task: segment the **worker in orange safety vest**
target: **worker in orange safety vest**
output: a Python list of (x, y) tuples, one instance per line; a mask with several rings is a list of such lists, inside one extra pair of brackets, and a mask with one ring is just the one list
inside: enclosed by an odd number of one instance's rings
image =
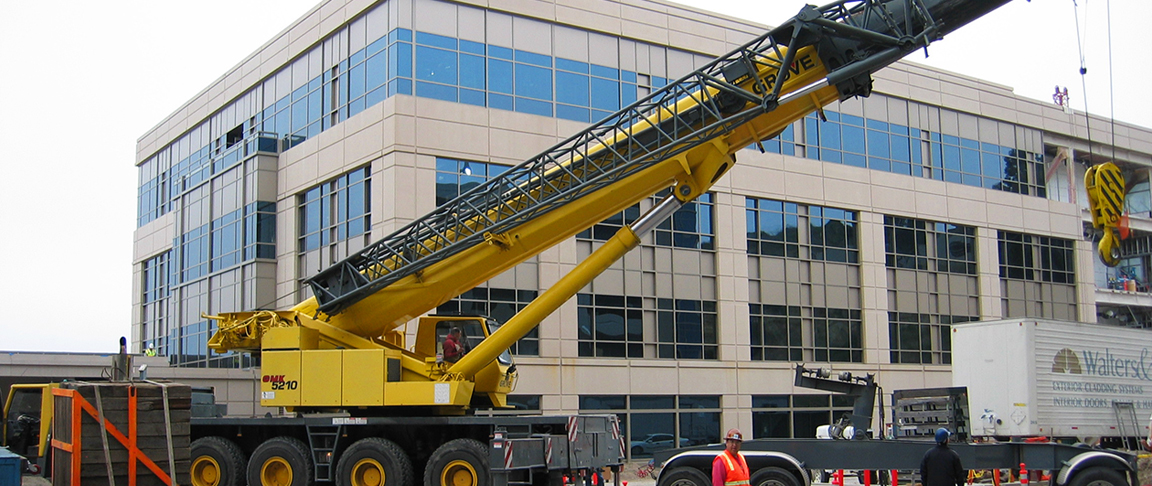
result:
[(743, 436), (738, 429), (732, 428), (725, 435), (725, 450), (714, 459), (712, 470), (712, 486), (750, 486), (750, 472), (744, 457), (740, 452)]

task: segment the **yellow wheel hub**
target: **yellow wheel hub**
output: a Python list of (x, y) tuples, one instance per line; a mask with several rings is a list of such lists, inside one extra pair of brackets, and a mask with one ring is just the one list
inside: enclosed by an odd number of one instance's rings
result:
[(351, 486), (383, 486), (385, 482), (385, 474), (383, 466), (377, 461), (369, 458), (359, 460), (353, 467), (351, 474)]
[(460, 460), (451, 461), (442, 471), (441, 476), (441, 486), (475, 486), (479, 483), (476, 471), (471, 464), (466, 461)]
[(293, 478), (293, 473), (292, 468), (284, 458), (280, 457), (273, 457), (266, 460), (262, 466), (261, 471), (261, 481), (264, 486), (287, 486), (291, 485)]
[(220, 467), (216, 460), (209, 456), (200, 456), (193, 461), (191, 469), (191, 479), (193, 486), (215, 486), (219, 483), (221, 474)]

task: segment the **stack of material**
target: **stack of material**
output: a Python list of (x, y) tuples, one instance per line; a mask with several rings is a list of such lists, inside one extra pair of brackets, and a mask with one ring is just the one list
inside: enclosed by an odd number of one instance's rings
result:
[[(147, 382), (124, 383), (120, 382), (106, 383), (73, 382), (62, 384), (61, 389), (55, 392), (54, 408), (53, 439), (62, 443), (55, 447), (53, 462), (53, 486), (93, 485), (142, 486), (188, 484), (190, 465), (190, 429), (191, 389), (188, 385)], [(135, 422), (129, 412), (135, 403)], [(104, 419), (104, 425), (98, 419), (101, 415)]]

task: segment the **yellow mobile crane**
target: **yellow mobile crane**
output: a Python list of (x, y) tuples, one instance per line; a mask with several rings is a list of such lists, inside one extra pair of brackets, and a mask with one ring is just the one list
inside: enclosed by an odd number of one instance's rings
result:
[[(475, 408), (504, 408), (517, 379), (508, 348), (629, 250), (676, 209), (704, 193), (733, 166), (737, 150), (776, 136), (792, 123), (830, 103), (871, 93), (871, 74), (1008, 1), (1004, 0), (842, 0), (820, 8), (807, 6), (785, 23), (483, 184), (307, 280), (315, 297), (286, 310), (226, 313), (214, 317), (219, 329), (208, 344), (215, 350), (259, 352), (262, 360), (262, 404), (298, 412), (294, 419), (213, 420), (194, 423), (193, 479), (208, 484), (240, 482), (246, 469), (249, 484), (336, 480), (339, 484), (408, 486), (421, 468), (425, 486), (503, 486), (509, 482), (557, 484), (563, 470), (619, 465), (625, 452), (614, 419), (526, 417), (480, 417), (466, 413)], [(557, 283), (502, 326), (480, 317), (424, 315), (447, 301), (643, 199), (670, 188), (672, 193), (613, 237)], [(458, 361), (444, 358), (457, 344), (444, 341), (454, 327), (478, 340)], [(605, 447), (591, 457), (583, 435), (611, 429)], [(408, 347), (400, 327), (418, 318), (415, 343)], [(553, 457), (552, 443), (567, 451), (567, 460)], [(512, 450), (538, 452), (520, 463)]]

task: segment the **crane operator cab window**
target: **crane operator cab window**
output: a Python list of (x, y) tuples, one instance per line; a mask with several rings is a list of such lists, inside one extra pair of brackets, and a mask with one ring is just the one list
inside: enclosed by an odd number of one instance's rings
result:
[(4, 444), (13, 452), (28, 457), (36, 457), (40, 454), (36, 449), (39, 445), (42, 389), (13, 389), (8, 400), (5, 421), (6, 422)]
[(483, 340), (485, 336), (481, 321), (475, 320), (442, 321), (438, 323), (436, 333), (438, 337), (438, 342), (444, 361), (450, 363), (455, 363)]

